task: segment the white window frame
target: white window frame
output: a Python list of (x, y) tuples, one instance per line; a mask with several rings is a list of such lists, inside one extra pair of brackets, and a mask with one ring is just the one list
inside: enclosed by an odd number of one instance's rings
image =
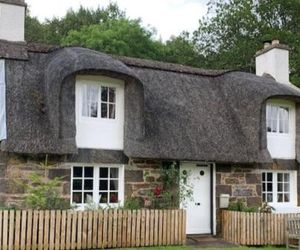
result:
[(289, 109), (289, 124), (288, 133), (270, 132), (267, 131), (267, 113), (266, 116), (266, 125), (265, 123), (267, 134), (267, 146), (270, 153), (273, 159), (295, 159), (296, 153), (296, 121), (295, 114), (296, 116), (295, 107), (295, 103), (291, 101), (285, 100), (276, 99), (272, 99), (267, 101), (266, 112), (269, 105), (273, 106), (284, 107)]
[[(124, 87), (124, 82), (120, 80), (108, 77), (102, 76), (77, 76), (76, 81), (76, 97), (78, 100), (76, 108), (77, 115), (79, 116), (79, 121), (82, 122), (95, 123), (99, 122), (112, 123), (117, 123), (121, 119), (120, 114), (119, 108), (123, 101), (120, 97), (119, 90)], [(90, 117), (82, 115), (83, 99), (83, 93), (82, 89), (86, 84), (98, 86), (100, 90), (102, 86), (103, 87), (115, 88), (116, 91), (115, 96), (115, 119), (105, 118), (101, 118), (101, 91), (99, 91), (98, 106), (98, 117)]]
[[(273, 197), (272, 202), (268, 202), (269, 205), (273, 207), (280, 212), (286, 208), (293, 208), (297, 207), (297, 171), (291, 170), (265, 170), (261, 171), (261, 175), (264, 173), (271, 173), (272, 175), (272, 192)], [(277, 196), (278, 192), (277, 187), (278, 182), (277, 179), (278, 173), (286, 174), (287, 172), (290, 176), (289, 175), (290, 193), (290, 201), (288, 202), (278, 202), (277, 200)], [(263, 186), (262, 187), (262, 198), (263, 196)], [(261, 183), (263, 185), (263, 179)], [(267, 201), (263, 200), (261, 201), (265, 202)], [(271, 193), (271, 192), (267, 192), (270, 193)]]
[[(88, 203), (83, 203), (79, 204), (79, 203), (74, 204), (73, 201), (73, 191), (75, 192), (78, 190), (73, 190), (73, 171), (74, 167), (93, 167), (93, 200), (94, 204), (98, 204), (103, 208), (110, 207), (114, 207), (123, 206), (124, 202), (124, 180), (125, 176), (124, 175), (125, 167), (124, 165), (114, 164), (92, 164), (88, 163), (84, 164), (83, 163), (77, 164), (78, 163), (73, 163), (71, 169), (71, 173), (70, 194), (70, 201), (71, 205), (75, 205), (77, 209), (84, 209), (87, 204)], [(101, 192), (99, 189), (100, 172), (99, 169), (101, 168), (117, 168), (119, 169), (118, 184), (118, 198), (119, 202), (117, 203), (109, 203), (105, 204), (103, 203), (99, 203), (100, 195), (99, 197), (99, 192)], [(84, 185), (84, 182), (82, 182), (82, 185)]]

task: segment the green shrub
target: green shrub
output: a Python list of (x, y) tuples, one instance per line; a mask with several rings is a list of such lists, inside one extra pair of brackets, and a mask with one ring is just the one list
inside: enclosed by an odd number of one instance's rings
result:
[(29, 176), (30, 183), (23, 184), (25, 188), (27, 195), (25, 199), (25, 204), (26, 208), (43, 210), (50, 209), (69, 209), (70, 207), (69, 201), (66, 200), (60, 197), (61, 195), (58, 189), (61, 184), (61, 178), (57, 177), (51, 180), (46, 180), (41, 176), (35, 173)]
[(136, 197), (128, 197), (130, 198), (126, 198), (124, 203), (124, 207), (122, 208), (126, 209), (131, 210), (136, 210), (141, 208), (142, 207), (140, 199)]

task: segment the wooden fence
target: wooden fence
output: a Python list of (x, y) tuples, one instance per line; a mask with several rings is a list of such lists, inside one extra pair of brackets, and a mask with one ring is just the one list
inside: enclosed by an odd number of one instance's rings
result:
[(234, 243), (242, 245), (254, 246), (255, 245), (285, 245), (286, 229), (286, 219), (290, 217), (299, 217), (300, 214), (288, 214), (266, 213), (252, 213), (244, 212), (226, 211), (222, 211), (222, 233), (224, 240)]
[(53, 211), (21, 210), (23, 211), (6, 210), (0, 211), (0, 250), (46, 250), (89, 249), (130, 247), (168, 245), (180, 245), (185, 244), (186, 236), (186, 214), (184, 210), (112, 210), (88, 211)]

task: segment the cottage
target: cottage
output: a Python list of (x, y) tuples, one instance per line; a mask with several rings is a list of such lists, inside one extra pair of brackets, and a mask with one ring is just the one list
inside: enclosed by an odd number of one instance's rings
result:
[(132, 58), (115, 57), (80, 47), (63, 47), (29, 44), (24, 41), (24, 21), (25, 5), (24, 0), (0, 0), (0, 158), (0, 200), (7, 205), (20, 205), (25, 195), (23, 190), (14, 184), (15, 179), (26, 179), (29, 172), (40, 171), (37, 162), (46, 155), (53, 164), (46, 170), (46, 178), (63, 177), (61, 196), (82, 207), (90, 195), (95, 203), (110, 204), (123, 203), (125, 198), (133, 196), (145, 198), (148, 190), (154, 189), (159, 181), (159, 169), (167, 162), (175, 162), (183, 174), (189, 171), (190, 175), (187, 181), (194, 187), (193, 198), (184, 206), (187, 210), (187, 234), (216, 234), (220, 199), (223, 194), (229, 195), (231, 200), (241, 200), (251, 206), (267, 202), (280, 211), (298, 211), (300, 182), (299, 166), (300, 154), (300, 91), (289, 82), (289, 48), (276, 41), (265, 44), (264, 48), (256, 54), (257, 75), (242, 72), (205, 70), (179, 65)]

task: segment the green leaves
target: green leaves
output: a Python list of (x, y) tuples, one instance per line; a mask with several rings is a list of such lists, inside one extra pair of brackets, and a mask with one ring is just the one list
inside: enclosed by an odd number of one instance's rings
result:
[(256, 51), (262, 48), (262, 42), (265, 40), (279, 39), (281, 43), (285, 43), (293, 48), (291, 55), (290, 65), (291, 71), (291, 79), (294, 84), (300, 86), (299, 76), (300, 56), (299, 58), (300, 24), (300, 0), (294, 0), (289, 1), (273, 0), (260, 1), (254, 0), (232, 0), (228, 1), (218, 0), (216, 1), (211, 1), (209, 5), (209, 12), (208, 17), (202, 19), (198, 29), (194, 34), (194, 39), (199, 52), (206, 56), (206, 60), (205, 67), (212, 68), (224, 68), (237, 69), (252, 72), (254, 72), (254, 55)]

